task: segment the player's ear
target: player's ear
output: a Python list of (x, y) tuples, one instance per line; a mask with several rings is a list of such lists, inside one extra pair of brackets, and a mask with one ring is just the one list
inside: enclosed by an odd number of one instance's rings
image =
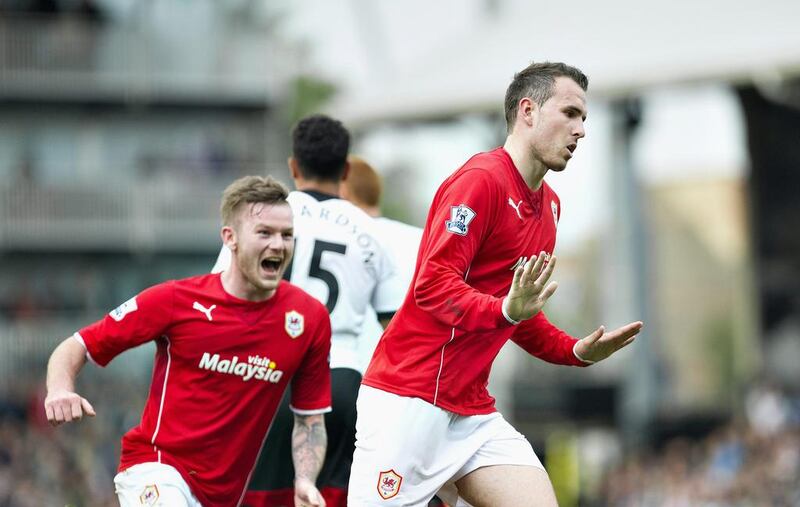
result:
[(350, 171), (350, 162), (348, 159), (345, 163), (341, 178), (341, 182), (342, 181), (346, 180), (349, 175)]
[(222, 243), (232, 251), (235, 251), (237, 246), (237, 236), (234, 227), (226, 225), (222, 227), (220, 234), (221, 234)]
[(523, 121), (526, 126), (530, 127), (534, 125), (539, 111), (538, 103), (533, 100), (529, 97), (523, 97), (519, 102), (518, 106), (517, 117)]
[(287, 164), (290, 170), (291, 177), (295, 180), (300, 179), (302, 175), (299, 169), (299, 165), (296, 159), (292, 156), (290, 156), (287, 161)]

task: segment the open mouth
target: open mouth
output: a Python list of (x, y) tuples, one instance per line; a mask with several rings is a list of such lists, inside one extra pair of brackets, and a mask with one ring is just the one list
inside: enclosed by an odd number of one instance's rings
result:
[(574, 153), (577, 147), (577, 144), (571, 144), (567, 146), (568, 151), (570, 151), (570, 153)]
[(270, 272), (276, 272), (280, 268), (281, 264), (281, 259), (275, 258), (266, 258), (261, 261), (261, 266), (265, 271)]

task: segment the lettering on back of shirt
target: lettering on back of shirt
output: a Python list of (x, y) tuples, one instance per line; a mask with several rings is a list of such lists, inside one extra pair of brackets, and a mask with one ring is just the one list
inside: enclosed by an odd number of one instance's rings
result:
[(377, 244), (371, 233), (362, 231), (345, 213), (337, 212), (323, 206), (316, 210), (304, 204), (300, 210), (300, 216), (306, 218), (319, 220), (341, 228), (344, 233), (354, 236), (356, 243), (361, 250), (361, 257), (363, 262), (369, 267), (373, 267), (377, 259), (376, 252)]

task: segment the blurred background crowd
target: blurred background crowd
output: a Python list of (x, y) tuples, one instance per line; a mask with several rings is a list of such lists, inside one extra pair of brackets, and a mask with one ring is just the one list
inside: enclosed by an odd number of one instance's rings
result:
[(800, 4), (791, 0), (659, 2), (643, 7), (633, 0), (577, 1), (568, 6), (513, 0), (390, 1), (256, 0), (0, 0), (0, 506), (116, 506), (112, 482), (122, 433), (137, 423), (149, 381), (153, 347), (145, 346), (103, 368), (88, 366), (77, 388), (97, 409), (97, 418), (53, 430), (43, 421), (42, 404), (46, 361), (55, 344), (151, 284), (209, 271), (219, 248), (218, 202), (223, 187), (242, 174), (271, 174), (288, 183), (289, 128), (303, 115), (321, 111), (340, 118), (354, 134), (353, 150), (381, 171), (386, 186), (382, 214), (421, 226), (437, 185), (475, 152), (495, 148), (505, 138), (501, 96), (514, 73), (532, 61), (559, 60), (579, 67), (590, 77), (587, 134), (566, 171), (546, 177), (563, 202), (557, 245), (559, 290), (548, 304), (549, 318), (576, 336), (641, 318), (647, 327), (632, 347), (589, 369), (558, 368), (535, 361), (510, 344), (495, 363), (491, 388), (504, 415), (529, 438), (548, 469), (562, 506), (800, 506), (800, 225), (800, 30)]

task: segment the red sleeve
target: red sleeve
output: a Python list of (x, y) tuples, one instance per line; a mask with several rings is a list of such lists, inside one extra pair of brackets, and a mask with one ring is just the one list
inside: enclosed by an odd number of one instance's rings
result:
[(538, 312), (534, 317), (519, 324), (511, 338), (515, 343), (532, 355), (547, 362), (563, 365), (582, 366), (590, 365), (580, 360), (574, 355), (573, 348), (577, 340), (550, 323), (543, 312)]
[(292, 379), (291, 400), (290, 406), (294, 412), (303, 415), (329, 412), (331, 408), (331, 378), (330, 369), (331, 327), (329, 315), (321, 305), (315, 317), (319, 323), (315, 328), (315, 333), (312, 343), (307, 350), (300, 366)]
[(77, 335), (85, 345), (90, 358), (97, 364), (104, 366), (120, 353), (157, 338), (163, 334), (172, 320), (172, 314), (174, 287), (172, 282), (167, 282), (149, 288), (119, 306), (102, 319), (80, 330)]
[(415, 300), (420, 309), (429, 313), (445, 324), (466, 331), (487, 331), (511, 325), (502, 314), (502, 299), (478, 291), (465, 282), (465, 276), (477, 252), (492, 230), (496, 215), (495, 205), (499, 200), (497, 186), (490, 172), (482, 169), (464, 170), (444, 185), (437, 194), (430, 211), (424, 248), (420, 251), (421, 257), (418, 261), (418, 273), (414, 289)]

